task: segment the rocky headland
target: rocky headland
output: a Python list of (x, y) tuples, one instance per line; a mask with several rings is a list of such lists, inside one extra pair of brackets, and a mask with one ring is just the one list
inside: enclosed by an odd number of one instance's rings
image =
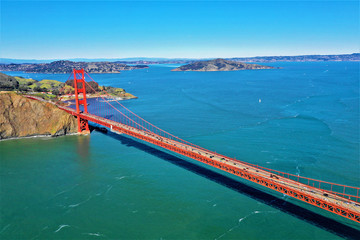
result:
[(220, 59), (216, 59), (207, 61), (199, 61), (176, 68), (171, 71), (229, 71), (246, 70), (267, 69), (274, 69), (275, 67), (266, 66), (262, 65), (254, 64), (250, 64), (239, 62), (222, 59), (218, 58)]
[(0, 140), (10, 138), (25, 137), (41, 135), (54, 136), (58, 136), (77, 132), (77, 122), (75, 117), (58, 108), (53, 104), (36, 100), (32, 100), (12, 92), (0, 92)]
[(130, 70), (148, 68), (148, 65), (139, 65), (131, 66), (126, 64), (114, 62), (76, 62), (64, 60), (59, 61), (55, 61), (50, 63), (41, 63), (37, 64), (35, 63), (13, 64), (0, 64), (0, 71), (20, 71), (30, 73), (71, 73), (75, 67), (75, 69), (79, 69), (83, 68), (86, 72), (91, 73), (118, 73), (124, 70)]
[[(74, 98), (74, 80), (69, 80), (65, 83), (54, 80), (43, 80), (39, 81), (32, 79), (28, 79), (21, 77), (15, 77), (0, 73), (0, 140), (4, 139), (13, 138), (37, 136), (59, 136), (77, 132), (77, 123), (76, 118), (57, 107), (54, 103), (61, 105), (67, 104), (66, 101)], [(95, 97), (99, 97), (103, 95), (111, 96), (117, 99), (127, 99), (136, 98), (133, 94), (127, 93), (124, 89), (107, 86), (99, 86), (94, 80), (86, 83), (87, 98)], [(32, 100), (21, 95), (30, 95), (47, 101), (42, 101)]]

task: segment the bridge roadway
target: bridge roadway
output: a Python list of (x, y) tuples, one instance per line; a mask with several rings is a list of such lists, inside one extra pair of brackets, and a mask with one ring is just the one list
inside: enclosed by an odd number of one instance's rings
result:
[[(145, 141), (199, 161), (254, 182), (282, 193), (298, 199), (355, 221), (360, 223), (360, 203), (339, 196), (331, 192), (310, 186), (272, 173), (231, 158), (197, 147), (183, 143), (161, 136), (149, 131), (143, 130), (107, 119), (88, 113), (80, 113), (81, 118), (94, 122), (109, 128), (116, 132), (123, 133), (128, 135)], [(74, 109), (62, 106), (58, 107), (73, 115), (78, 116)]]

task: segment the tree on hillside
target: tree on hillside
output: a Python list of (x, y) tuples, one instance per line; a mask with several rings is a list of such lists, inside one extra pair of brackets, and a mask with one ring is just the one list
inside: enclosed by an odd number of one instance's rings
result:
[(18, 89), (18, 90), (22, 92), (26, 92), (30, 89), (28, 87), (24, 85), (20, 85)]
[(42, 88), (39, 86), (35, 86), (33, 90), (36, 92), (47, 92), (48, 91), (47, 88)]
[(58, 96), (60, 95), (60, 93), (58, 89), (54, 89), (53, 91), (52, 89), (52, 94)]

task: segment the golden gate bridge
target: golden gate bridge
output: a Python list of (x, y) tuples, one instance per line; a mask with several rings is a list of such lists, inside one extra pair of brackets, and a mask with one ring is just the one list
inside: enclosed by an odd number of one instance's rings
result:
[[(359, 187), (350, 186), (304, 177), (267, 168), (231, 158), (196, 145), (165, 131), (145, 120), (124, 106), (116, 99), (108, 93), (98, 96), (103, 100), (94, 103), (89, 109), (86, 94), (86, 86), (93, 91), (96, 92), (85, 80), (85, 75), (95, 82), (83, 69), (78, 70), (74, 69), (71, 75), (73, 76), (75, 93), (75, 108), (59, 104), (55, 104), (61, 109), (71, 114), (77, 118), (78, 124), (78, 132), (89, 132), (89, 121), (108, 128), (117, 133), (124, 134), (157, 146), (216, 168), (291, 197), (319, 208), (323, 209), (354, 221), (360, 223), (360, 206)], [(38, 99), (31, 96), (27, 98)]]

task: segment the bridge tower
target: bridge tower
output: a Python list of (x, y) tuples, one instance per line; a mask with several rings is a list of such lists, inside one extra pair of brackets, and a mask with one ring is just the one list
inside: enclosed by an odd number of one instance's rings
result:
[[(80, 133), (84, 132), (85, 133), (90, 133), (89, 129), (88, 120), (84, 119), (80, 117), (80, 113), (88, 113), (87, 106), (85, 82), (84, 69), (80, 69), (80, 70), (73, 69), (74, 81), (75, 97), (78, 126), (78, 132)], [(83, 105), (84, 110), (82, 112), (80, 109), (80, 105)], [(81, 95), (82, 93), (82, 100), (78, 98), (81, 97), (80, 93)]]

